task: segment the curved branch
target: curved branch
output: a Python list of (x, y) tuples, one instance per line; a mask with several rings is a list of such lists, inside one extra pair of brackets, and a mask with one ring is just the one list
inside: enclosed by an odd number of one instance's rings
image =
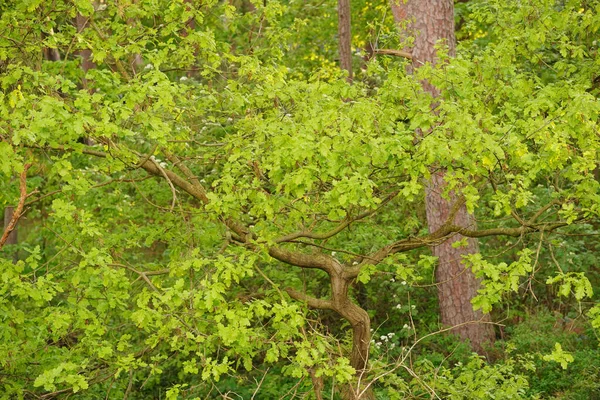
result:
[[(193, 182), (198, 179), (192, 175), (190, 170), (173, 154), (167, 154), (170, 160), (186, 175), (187, 179), (168, 169), (160, 167), (148, 157), (141, 155), (137, 155), (138, 161), (136, 168), (141, 168), (153, 175), (161, 177), (167, 180), (172, 184), (186, 192), (206, 205), (209, 201), (207, 194), (203, 186), (198, 182)], [(341, 264), (332, 257), (320, 254), (316, 255), (312, 255), (299, 252), (295, 252), (276, 246), (268, 247), (269, 254), (274, 258), (285, 263), (302, 268), (313, 268), (322, 270), (330, 274), (340, 273), (342, 269)], [(243, 224), (230, 218), (221, 218), (221, 220), (226, 226), (238, 236), (242, 242), (251, 246), (256, 247), (256, 245), (251, 243), (253, 236)], [(63, 146), (55, 146), (48, 149), (63, 151), (81, 151), (82, 153), (104, 158), (110, 156), (107, 153), (90, 149), (86, 147), (79, 149), (66, 148)], [(43, 147), (37, 146), (33, 146), (37, 148), (43, 149)]]
[(555, 205), (559, 204), (561, 202), (557, 199), (555, 199), (549, 203), (545, 206), (538, 210), (527, 222), (527, 224), (532, 224), (546, 211)]
[(372, 213), (363, 213), (358, 216), (354, 219), (347, 219), (343, 222), (331, 230), (327, 232), (321, 233), (316, 233), (309, 231), (304, 231), (292, 233), (281, 237), (275, 240), (275, 243), (289, 242), (299, 238), (307, 238), (311, 239), (324, 240), (329, 238), (337, 234), (347, 227), (353, 222), (359, 219), (361, 219)]
[(320, 299), (311, 296), (301, 292), (297, 291), (292, 288), (285, 288), (284, 290), (294, 299), (299, 301), (304, 302), (310, 307), (318, 309), (327, 309), (334, 310), (333, 304), (330, 300)]
[(177, 168), (186, 176), (191, 183), (205, 191), (205, 190), (198, 179), (198, 177), (194, 175), (190, 169), (174, 154), (165, 149), (164, 148), (164, 152), (166, 156), (173, 164)]
[(342, 268), (341, 264), (332, 257), (321, 254), (314, 254), (314, 255), (290, 251), (281, 247), (274, 246), (268, 248), (269, 255), (274, 258), (285, 263), (303, 268), (314, 269), (319, 269), (324, 271), (331, 275), (341, 272)]
[[(166, 179), (168, 184), (171, 189), (172, 195), (172, 202), (170, 211), (173, 212), (174, 209), (177, 201), (176, 189), (166, 173), (166, 171), (156, 160), (153, 156), (149, 156), (149, 160), (152, 161), (155, 166), (160, 172), (162, 176)], [(146, 163), (148, 160), (147, 160), (142, 163)]]
[(6, 227), (2, 236), (0, 239), (0, 250), (4, 246), (10, 234), (15, 228), (19, 219), (22, 214), (26, 198), (27, 198), (27, 184), (26, 186), (27, 171), (32, 164), (26, 164), (23, 170), (20, 175), (20, 195), (18, 204), (14, 212), (10, 221)]

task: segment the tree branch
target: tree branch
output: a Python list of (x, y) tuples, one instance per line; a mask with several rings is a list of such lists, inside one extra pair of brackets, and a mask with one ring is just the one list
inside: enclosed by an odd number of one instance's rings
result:
[(297, 291), (292, 288), (285, 288), (285, 291), (294, 299), (299, 301), (304, 302), (310, 307), (318, 309), (327, 309), (334, 310), (333, 304), (330, 300), (320, 299), (311, 296), (301, 292)]
[(545, 206), (538, 210), (527, 222), (527, 224), (532, 224), (546, 211), (552, 207), (557, 204), (559, 204), (559, 199), (555, 199), (549, 203)]
[(395, 197), (398, 192), (396, 191), (387, 196), (377, 208), (362, 213), (353, 218), (347, 218), (340, 224), (328, 232), (320, 233), (315, 233), (311, 231), (301, 231), (285, 235), (275, 240), (275, 243), (289, 242), (299, 238), (304, 238), (320, 240), (325, 240), (339, 233), (354, 222), (358, 221), (374, 214)]
[(26, 164), (23, 170), (20, 175), (20, 195), (18, 204), (9, 223), (5, 228), (2, 236), (0, 239), (0, 250), (4, 246), (10, 234), (15, 228), (18, 221), (22, 213), (27, 195), (27, 186), (26, 184), (27, 172), (31, 164)]
[(413, 60), (413, 55), (408, 52), (402, 50), (386, 49), (374, 49), (373, 52), (375, 54), (397, 56)]
[[(209, 200), (203, 187), (198, 183), (198, 185), (192, 183), (195, 178), (189, 169), (175, 156), (170, 154), (170, 160), (188, 177), (189, 181), (176, 173), (168, 169), (158, 167), (155, 162), (142, 155), (137, 156), (139, 160), (137, 166), (145, 170), (149, 173), (169, 180), (174, 185), (183, 190), (204, 204), (208, 204)], [(293, 252), (283, 248), (274, 246), (267, 249), (269, 253), (275, 259), (291, 265), (303, 268), (313, 268), (320, 269), (329, 273), (339, 273), (341, 270), (341, 265), (334, 258), (323, 255), (313, 255), (297, 252)], [(222, 218), (221, 221), (231, 230), (240, 237), (242, 242), (248, 244), (252, 240), (252, 235), (244, 225), (230, 218)], [(103, 152), (84, 148), (83, 153), (105, 158), (109, 155)], [(77, 151), (74, 149), (70, 149), (63, 146), (56, 146), (49, 149), (63, 151)]]
[(191, 171), (177, 156), (168, 151), (169, 150), (163, 149), (166, 156), (173, 164), (177, 168), (186, 176), (191, 183), (205, 191), (197, 177)]
[(274, 258), (285, 263), (303, 268), (323, 270), (329, 274), (336, 274), (341, 272), (342, 268), (341, 264), (332, 257), (321, 254), (316, 254), (314, 255), (297, 252), (293, 252), (281, 247), (273, 246), (268, 249), (269, 255)]
[(367, 264), (377, 264), (390, 255), (432, 245), (447, 240), (451, 235), (458, 234), (467, 237), (474, 238), (478, 238), (490, 236), (507, 236), (518, 237), (530, 233), (543, 231), (548, 232), (569, 224), (565, 222), (556, 222), (552, 223), (547, 223), (509, 228), (494, 228), (479, 230), (474, 230), (461, 227), (453, 224), (447, 223), (441, 226), (437, 231), (425, 236), (418, 238), (408, 238), (397, 241), (382, 248), (373, 253), (360, 264), (344, 270), (344, 276), (348, 278), (353, 278), (357, 276), (363, 266)]

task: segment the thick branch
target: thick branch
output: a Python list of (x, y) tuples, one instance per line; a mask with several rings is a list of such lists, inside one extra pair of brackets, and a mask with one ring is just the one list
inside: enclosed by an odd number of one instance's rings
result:
[(273, 246), (268, 249), (269, 255), (274, 258), (285, 263), (303, 268), (318, 269), (325, 271), (329, 274), (335, 274), (341, 272), (341, 265), (332, 257), (321, 254), (316, 254), (314, 255), (297, 252), (293, 252), (280, 247)]
[(401, 50), (387, 49), (374, 49), (373, 52), (375, 54), (397, 56), (405, 58), (412, 60), (413, 58), (412, 54), (406, 51)]
[(5, 227), (4, 232), (0, 240), (0, 250), (4, 246), (10, 234), (15, 228), (18, 221), (22, 213), (27, 195), (27, 188), (26, 184), (27, 172), (31, 164), (26, 164), (23, 170), (20, 175), (20, 195), (18, 204), (8, 225)]
[(333, 304), (330, 300), (320, 299), (311, 296), (291, 288), (286, 288), (285, 291), (294, 299), (303, 302), (307, 303), (309, 307), (320, 309), (327, 309), (334, 310)]
[(165, 149), (164, 152), (169, 160), (173, 163), (173, 165), (181, 171), (188, 179), (192, 184), (200, 188), (205, 191), (205, 190), (198, 179), (198, 177), (194, 175), (190, 169), (175, 155)]
[[(146, 156), (138, 156), (138, 166), (153, 175), (168, 179), (171, 183), (189, 194), (203, 203), (208, 204), (209, 200), (203, 187), (199, 184), (193, 184), (195, 178), (189, 169), (175, 156), (171, 154), (168, 156), (174, 163), (188, 178), (187, 180), (171, 170), (164, 168), (160, 168)], [(341, 272), (341, 266), (336, 260), (331, 257), (323, 255), (311, 255), (298, 252), (294, 252), (278, 247), (270, 247), (268, 250), (270, 255), (274, 258), (288, 264), (303, 268), (313, 268), (320, 269), (329, 273)], [(230, 229), (239, 236), (243, 243), (250, 243), (252, 236), (247, 228), (241, 223), (230, 218), (221, 218), (222, 222)], [(109, 154), (84, 147), (82, 153), (96, 156), (106, 158)], [(64, 151), (75, 151), (75, 149), (70, 149), (63, 146), (57, 146), (50, 149)]]
[[(163, 169), (167, 178), (176, 186), (185, 191), (189, 194), (203, 202), (206, 205), (209, 201), (204, 190), (201, 186), (199, 187), (196, 186), (172, 171), (167, 169)], [(159, 167), (153, 162), (149, 160), (144, 161), (144, 159), (140, 158), (141, 165), (139, 166), (148, 172), (154, 175), (164, 177)]]

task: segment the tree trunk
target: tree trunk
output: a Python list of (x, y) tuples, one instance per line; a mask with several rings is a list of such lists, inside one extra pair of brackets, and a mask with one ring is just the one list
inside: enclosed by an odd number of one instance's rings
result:
[(352, 68), (351, 39), (351, 17), (350, 0), (338, 0), (338, 31), (340, 67), (348, 72), (348, 81), (352, 81), (353, 77)]
[(331, 275), (332, 301), (333, 309), (337, 312), (351, 324), (353, 341), (350, 359), (350, 365), (356, 370), (356, 380), (345, 389), (342, 394), (345, 400), (369, 400), (374, 399), (374, 394), (371, 387), (364, 389), (367, 383), (368, 362), (371, 336), (370, 327), (370, 318), (367, 312), (359, 306), (352, 302), (348, 295), (348, 290), (351, 282), (341, 276)]
[[(485, 323), (473, 323), (473, 321), (490, 322), (489, 315), (484, 315), (479, 311), (474, 311), (471, 302), (479, 287), (479, 283), (473, 274), (462, 262), (462, 256), (478, 252), (478, 244), (476, 239), (469, 239), (466, 247), (453, 248), (452, 243), (463, 238), (459, 234), (433, 248), (433, 254), (438, 257), (439, 263), (436, 273), (441, 320), (444, 325), (457, 326), (453, 331), (463, 339), (468, 339), (475, 351), (482, 353), (484, 344), (493, 342), (495, 337), (493, 327)], [(426, 63), (436, 64), (435, 46), (441, 39), (448, 47), (448, 53), (452, 58), (455, 54), (454, 15), (454, 0), (424, 0), (420, 1), (410, 0), (406, 3), (401, 0), (392, 0), (392, 10), (397, 22), (402, 22), (397, 18), (412, 18), (409, 29), (415, 32), (415, 39), (412, 54), (415, 69)], [(426, 190), (426, 210), (429, 232), (437, 230), (446, 220), (452, 207), (452, 198), (448, 201), (442, 197), (445, 185), (444, 171), (432, 173), (432, 178)], [(475, 223), (474, 219), (463, 205), (458, 211), (454, 220), (457, 225), (473, 227)], [(439, 95), (439, 90), (425, 80), (422, 84), (424, 90), (430, 93), (435, 97)]]
[[(480, 310), (474, 311), (471, 301), (476, 295), (480, 285), (471, 270), (462, 263), (462, 256), (479, 252), (477, 239), (468, 238), (466, 247), (453, 248), (451, 244), (464, 238), (458, 234), (433, 248), (433, 254), (438, 257), (439, 263), (435, 275), (438, 286), (438, 293), (441, 321), (444, 325), (457, 327), (452, 331), (464, 339), (469, 339), (473, 350), (484, 355), (484, 345), (492, 343), (495, 337), (493, 326), (487, 323), (467, 323), (474, 321), (490, 322), (489, 314), (483, 314)], [(445, 186), (443, 172), (433, 173), (430, 183), (426, 190), (426, 213), (430, 232), (437, 230), (448, 218), (452, 205), (450, 201), (442, 198), (441, 194)], [(461, 206), (457, 212), (454, 220), (457, 225), (473, 229), (475, 224), (473, 216), (468, 213), (465, 206)]]

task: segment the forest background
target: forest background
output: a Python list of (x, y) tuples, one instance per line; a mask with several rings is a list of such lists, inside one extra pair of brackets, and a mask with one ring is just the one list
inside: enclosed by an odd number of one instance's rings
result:
[(593, 294), (599, 288), (598, 245), (600, 205), (599, 132), (600, 58), (598, 54), (599, 1), (539, 0), (403, 1), (151, 0), (0, 0), (0, 199), (5, 215), (0, 245), (0, 398), (5, 399), (213, 399), (341, 398), (346, 399), (600, 399), (599, 307)]

